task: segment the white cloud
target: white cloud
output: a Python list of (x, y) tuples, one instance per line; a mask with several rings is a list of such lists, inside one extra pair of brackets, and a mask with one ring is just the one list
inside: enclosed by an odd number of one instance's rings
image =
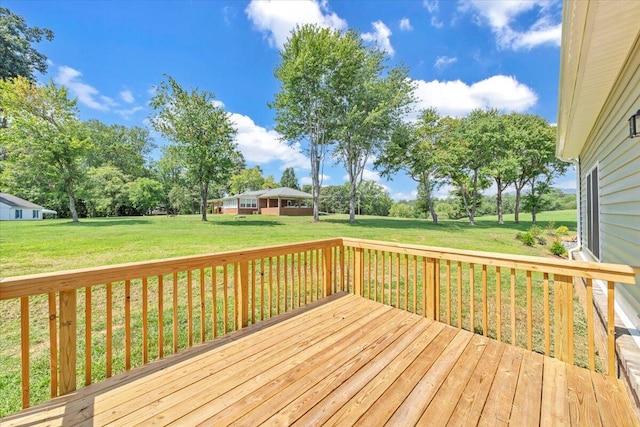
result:
[(107, 111), (118, 105), (112, 98), (100, 94), (98, 89), (85, 83), (81, 79), (82, 73), (79, 71), (67, 66), (59, 66), (57, 75), (53, 78), (55, 83), (66, 86), (73, 95), (77, 97), (79, 102), (90, 108), (96, 109), (102, 111)]
[(129, 90), (124, 90), (119, 93), (120, 97), (123, 101), (127, 103), (131, 103), (135, 102), (135, 99), (131, 91)]
[(399, 27), (401, 31), (412, 31), (413, 29), (409, 19), (405, 17), (401, 19), (399, 23)]
[(236, 125), (238, 132), (236, 139), (239, 148), (248, 162), (260, 164), (268, 163), (274, 161), (279, 161), (283, 163), (282, 168), (291, 167), (299, 169), (310, 169), (310, 160), (300, 152), (300, 145), (296, 143), (290, 146), (280, 141), (280, 134), (273, 130), (268, 130), (260, 126), (256, 125), (250, 117), (236, 113), (231, 113), (230, 118)]
[[(373, 181), (377, 183), (379, 183), (379, 182), (381, 178), (378, 172), (373, 171), (365, 168), (362, 173), (362, 177), (364, 181)], [(349, 180), (349, 175), (347, 174), (342, 177), (344, 181), (348, 182)], [(386, 189), (386, 186), (382, 186), (385, 187)]]
[(439, 11), (439, 0), (423, 0), (423, 4), (431, 16), (430, 22), (433, 27), (438, 28), (443, 28), (443, 22), (438, 18), (437, 14)]
[(495, 108), (505, 111), (522, 112), (536, 104), (538, 97), (532, 89), (518, 81), (512, 76), (496, 75), (484, 80), (469, 85), (459, 80), (451, 81), (436, 81), (426, 82), (422, 80), (417, 80), (417, 87), (416, 94), (418, 101), (416, 106), (418, 110), (435, 106), (442, 115), (464, 116), (474, 109), (483, 108)]
[(441, 70), (446, 67), (453, 64), (457, 61), (457, 57), (439, 56), (436, 60), (434, 64), (434, 68)]
[(296, 25), (314, 24), (335, 29), (346, 29), (347, 22), (329, 10), (326, 0), (319, 1), (315, 0), (286, 1), (266, 0), (252, 0), (244, 11), (258, 30), (265, 33), (270, 45), (277, 48), (281, 48)]
[[(299, 179), (302, 185), (308, 184), (312, 184), (312, 180), (310, 176), (305, 176)], [(327, 175), (323, 174), (321, 174), (320, 179), (321, 184), (327, 181), (331, 181), (331, 177)]]
[[(561, 24), (552, 18), (552, 8), (559, 2), (552, 0), (522, 0), (500, 1), (478, 0), (461, 0), (459, 10), (465, 12), (472, 12), (476, 14), (474, 20), (479, 24), (488, 23), (496, 37), (497, 44), (501, 48), (510, 48), (514, 50), (525, 49), (529, 50), (540, 45), (551, 45), (560, 46), (561, 32)], [(514, 29), (518, 16), (538, 8), (539, 19), (525, 31)]]
[(417, 198), (417, 190), (412, 191), (408, 193), (402, 192), (396, 192), (390, 195), (391, 198), (395, 201), (399, 201), (403, 200), (407, 201), (414, 200)]
[(224, 102), (223, 102), (219, 100), (215, 100), (215, 99), (211, 101), (211, 104), (215, 106), (215, 107), (224, 108), (225, 106)]
[(362, 39), (366, 41), (374, 43), (378, 48), (385, 51), (391, 55), (393, 55), (395, 52), (392, 46), (389, 38), (392, 34), (391, 30), (381, 21), (373, 22), (374, 32), (370, 33), (362, 33)]
[(114, 111), (118, 114), (119, 114), (122, 118), (126, 120), (130, 120), (133, 115), (138, 112), (143, 110), (145, 109), (141, 106), (133, 106), (132, 108), (126, 109), (118, 109)]

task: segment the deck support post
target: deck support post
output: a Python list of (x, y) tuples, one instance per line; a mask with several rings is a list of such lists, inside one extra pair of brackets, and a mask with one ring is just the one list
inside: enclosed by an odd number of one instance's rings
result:
[(236, 321), (239, 329), (248, 326), (248, 313), (249, 309), (248, 286), (249, 277), (248, 270), (248, 260), (239, 261), (239, 279), (236, 284), (237, 289), (236, 314)]
[(359, 296), (363, 296), (364, 276), (364, 248), (355, 248), (354, 261), (354, 291), (355, 295)]
[(573, 364), (574, 355), (573, 346), (573, 296), (572, 277), (561, 275), (554, 275), (554, 334), (555, 358), (561, 361)]
[(332, 247), (326, 247), (322, 249), (323, 271), (323, 297), (326, 297), (332, 294)]
[(76, 341), (77, 337), (76, 330), (76, 289), (65, 291), (60, 291), (59, 296), (59, 303), (60, 341), (59, 345), (60, 353), (60, 361), (59, 365), (60, 369), (60, 379), (59, 383), (60, 391), (59, 395), (64, 395), (76, 390)]
[(426, 263), (424, 290), (424, 296), (426, 300), (426, 309), (424, 316), (429, 319), (436, 320), (436, 294), (437, 290), (436, 283), (436, 259), (432, 258), (427, 258)]
[(607, 304), (607, 359), (608, 375), (612, 377), (617, 377), (615, 369), (615, 326), (614, 295), (614, 291), (615, 283), (612, 281), (608, 281)]

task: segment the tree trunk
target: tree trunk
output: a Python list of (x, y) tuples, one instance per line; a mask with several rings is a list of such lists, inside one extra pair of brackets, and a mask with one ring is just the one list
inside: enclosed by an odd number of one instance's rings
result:
[(497, 192), (496, 198), (497, 202), (497, 208), (498, 224), (503, 226), (504, 222), (503, 218), (502, 199), (502, 181), (500, 178), (496, 178)]
[(475, 224), (475, 214), (477, 206), (477, 197), (478, 193), (477, 189), (478, 181), (478, 174), (477, 169), (475, 172), (474, 170), (473, 181), (472, 206), (471, 207), (469, 218), (470, 225), (474, 226)]
[(521, 187), (516, 186), (516, 194), (514, 210), (514, 222), (519, 225), (519, 215), (521, 196)]
[(318, 151), (317, 143), (312, 142), (311, 144), (312, 146), (310, 150), (311, 165), (312, 185), (313, 207), (313, 222), (319, 222), (319, 205), (320, 183), (319, 175), (320, 165), (320, 159)]
[(200, 201), (201, 217), (201, 221), (207, 221), (207, 202), (208, 188), (208, 184), (204, 183), (200, 183)]
[(428, 205), (431, 217), (434, 224), (438, 224), (438, 216), (435, 210), (434, 205), (431, 198), (429, 197), (428, 201)]
[(537, 208), (535, 203), (532, 207), (532, 224), (536, 224), (536, 212)]
[(78, 217), (78, 216), (75, 204), (75, 198), (72, 191), (71, 184), (68, 180), (65, 180), (65, 190), (69, 199), (69, 208), (72, 215), (72, 222), (79, 222)]
[(356, 198), (357, 192), (356, 182), (356, 178), (351, 176), (350, 179), (350, 190), (349, 213), (349, 223), (355, 223)]

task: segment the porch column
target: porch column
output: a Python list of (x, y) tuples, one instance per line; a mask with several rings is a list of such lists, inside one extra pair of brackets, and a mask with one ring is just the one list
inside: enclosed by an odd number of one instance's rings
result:
[(282, 198), (278, 197), (278, 216), (282, 215), (281, 214), (281, 199)]

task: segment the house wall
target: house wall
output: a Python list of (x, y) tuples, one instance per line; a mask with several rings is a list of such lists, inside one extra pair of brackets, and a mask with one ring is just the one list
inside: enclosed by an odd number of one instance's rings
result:
[[(586, 197), (587, 190), (586, 176), (597, 163), (599, 169), (600, 261), (640, 266), (640, 138), (629, 138), (628, 118), (640, 109), (640, 38), (638, 38), (626, 63), (580, 155), (580, 232), (583, 239), (583, 246), (585, 253), (587, 236), (586, 225), (587, 212)], [(617, 284), (616, 289), (616, 299), (636, 327), (640, 327), (640, 286), (634, 286)], [(640, 284), (640, 275), (635, 281)]]
[(260, 210), (260, 214), (264, 215), (268, 215), (277, 216), (279, 215), (278, 208), (279, 207), (272, 207), (268, 208), (263, 208)]
[(256, 208), (224, 208), (223, 211), (224, 214), (243, 215), (249, 215), (253, 214), (259, 210)]
[(281, 215), (292, 216), (309, 216), (313, 215), (313, 208), (311, 207), (304, 208), (292, 207), (291, 208), (287, 207), (282, 207), (281, 210)]
[(10, 206), (3, 203), (0, 203), (0, 220), (10, 220), (14, 219), (10, 217)]
[[(38, 220), (42, 220), (42, 213), (41, 209), (24, 208), (16, 207), (12, 207), (0, 202), (0, 220), (16, 220), (25, 221)], [(22, 219), (15, 219), (15, 210), (22, 210)], [(33, 218), (33, 212), (35, 211), (39, 212), (38, 218)]]

